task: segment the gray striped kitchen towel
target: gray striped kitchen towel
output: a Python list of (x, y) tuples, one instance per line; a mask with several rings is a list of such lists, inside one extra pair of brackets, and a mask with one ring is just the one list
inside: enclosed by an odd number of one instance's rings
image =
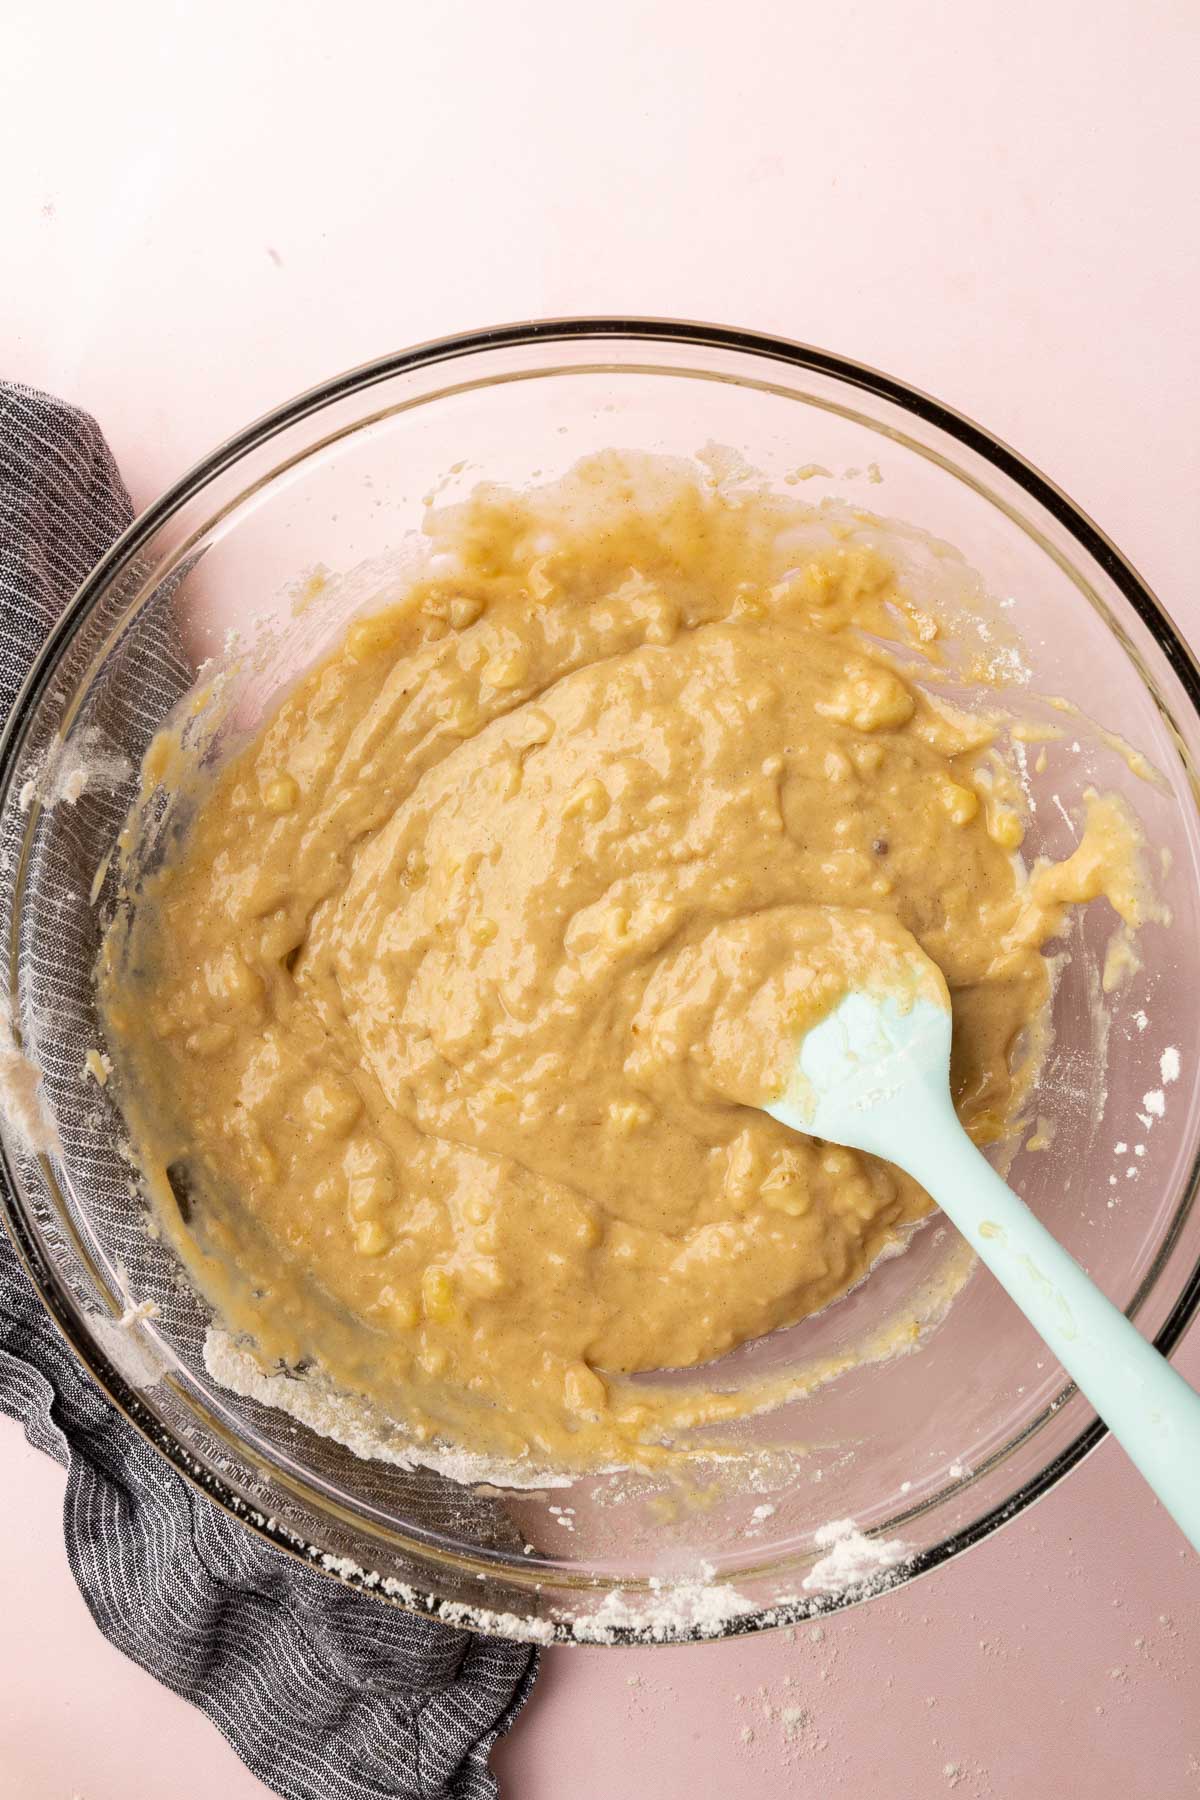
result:
[[(115, 1410), (78, 1364), (37, 1300), (7, 1237), (0, 1230), (0, 1408), (22, 1422), (30, 1442), (68, 1468), (63, 1528), (70, 1567), (100, 1631), (143, 1669), (203, 1710), (268, 1789), (289, 1800), (489, 1800), (499, 1791), (487, 1764), (491, 1747), (525, 1702), (536, 1674), (536, 1653), (524, 1646), (461, 1632), (341, 1587), (243, 1529), (175, 1472)], [(6, 717), (41, 640), (83, 577), (130, 520), (130, 502), (100, 431), (86, 413), (22, 386), (0, 383), (0, 717)]]

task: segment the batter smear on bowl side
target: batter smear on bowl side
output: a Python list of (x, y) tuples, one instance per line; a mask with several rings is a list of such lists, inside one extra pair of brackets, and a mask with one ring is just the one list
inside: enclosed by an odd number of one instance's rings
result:
[[(1051, 979), (1043, 950), (1072, 904), (1106, 895), (1129, 928), (1147, 914), (1134, 822), (1116, 799), (1093, 796), (1082, 844), (1065, 864), (1023, 869), (1020, 799), (995, 691), (969, 712), (937, 695), (936, 678), (957, 626), (905, 583), (880, 520), (713, 478), (697, 464), (610, 454), (585, 461), (556, 484), (519, 493), (487, 488), (430, 516), (430, 558), (392, 603), (358, 620), (204, 787), (107, 936), (98, 976), (122, 1104), (163, 1223), (217, 1317), (268, 1361), (313, 1361), (340, 1390), (366, 1395), (411, 1436), (565, 1469), (654, 1460), (681, 1429), (746, 1412), (750, 1395), (629, 1381), (636, 1372), (698, 1365), (836, 1301), (931, 1205), (913, 1181), (871, 1158), (804, 1139), (720, 1092), (739, 1056), (753, 1088), (793, 1032), (841, 991), (863, 911), (910, 931), (947, 979), (955, 1017), (954, 1092), (961, 1119), (981, 1144), (1010, 1130), (1034, 1074)], [(150, 789), (172, 762), (165, 738), (146, 762)]]

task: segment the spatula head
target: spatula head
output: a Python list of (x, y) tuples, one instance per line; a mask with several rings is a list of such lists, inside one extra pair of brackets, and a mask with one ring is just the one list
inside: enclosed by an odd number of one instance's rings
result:
[(943, 976), (913, 940), (902, 956), (881, 969), (868, 987), (851, 990), (798, 1040), (793, 1074), (783, 1094), (763, 1109), (788, 1127), (825, 1141), (867, 1151), (905, 1165), (906, 1133), (928, 1118), (930, 1100), (949, 1106), (949, 1064), (952, 1029), (950, 1001)]

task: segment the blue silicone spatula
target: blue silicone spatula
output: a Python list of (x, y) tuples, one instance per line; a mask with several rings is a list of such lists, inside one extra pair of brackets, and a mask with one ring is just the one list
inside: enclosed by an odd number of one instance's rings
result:
[(1200, 1549), (1200, 1397), (1112, 1303), (987, 1162), (958, 1121), (950, 1095), (951, 1008), (944, 979), (914, 941), (899, 954), (892, 946), (881, 977), (848, 993), (798, 1040), (794, 1070), (785, 1093), (763, 1110), (796, 1131), (885, 1158), (918, 1180), (975, 1250), (1078, 1385), (1195, 1548)]

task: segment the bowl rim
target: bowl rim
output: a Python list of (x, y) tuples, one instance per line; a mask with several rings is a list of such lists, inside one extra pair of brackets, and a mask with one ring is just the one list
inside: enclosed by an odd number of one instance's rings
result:
[[(1128, 558), (1068, 495), (1008, 444), (958, 410), (881, 370), (797, 340), (730, 326), (656, 316), (581, 315), (519, 321), (431, 339), (356, 366), (305, 390), (267, 412), (199, 459), (134, 519), (90, 571), (62, 611), (34, 659), (0, 733), (0, 798), (10, 787), (14, 754), (27, 717), (56, 665), (59, 655), (116, 574), (128, 565), (172, 516), (242, 457), (314, 413), (393, 377), (484, 352), (588, 341), (625, 340), (740, 353), (828, 377), (890, 403), (953, 439), (1006, 477), (1053, 518), (1112, 581), (1154, 638), (1200, 722), (1200, 665), (1172, 616)], [(20, 1214), (8, 1145), (0, 1136), (0, 1213), (39, 1300), (91, 1377), (127, 1420), (177, 1471), (252, 1531), (321, 1573), (415, 1612), (439, 1617), (444, 1601), (434, 1593), (387, 1594), (378, 1575), (329, 1566), (321, 1549), (265, 1515), (188, 1450), (134, 1390), (60, 1299), (56, 1274)], [(1103, 1440), (1109, 1428), (1094, 1415), (1066, 1446), (1013, 1494), (885, 1576), (858, 1588), (755, 1608), (725, 1621), (716, 1634), (691, 1627), (651, 1636), (644, 1627), (616, 1626), (604, 1638), (615, 1645), (694, 1642), (801, 1623), (931, 1572), (1012, 1520), (1051, 1490)], [(1175, 1349), (1200, 1311), (1200, 1261), (1196, 1262), (1153, 1342), (1165, 1357)], [(529, 1620), (528, 1638), (545, 1643), (580, 1643), (569, 1620)], [(1048, 1410), (1059, 1409), (1077, 1390), (1068, 1382)], [(1188, 1187), (1194, 1198), (1200, 1171), (1200, 1157), (1190, 1171)], [(468, 1629), (488, 1629), (459, 1617), (455, 1606), (456, 1622)]]

